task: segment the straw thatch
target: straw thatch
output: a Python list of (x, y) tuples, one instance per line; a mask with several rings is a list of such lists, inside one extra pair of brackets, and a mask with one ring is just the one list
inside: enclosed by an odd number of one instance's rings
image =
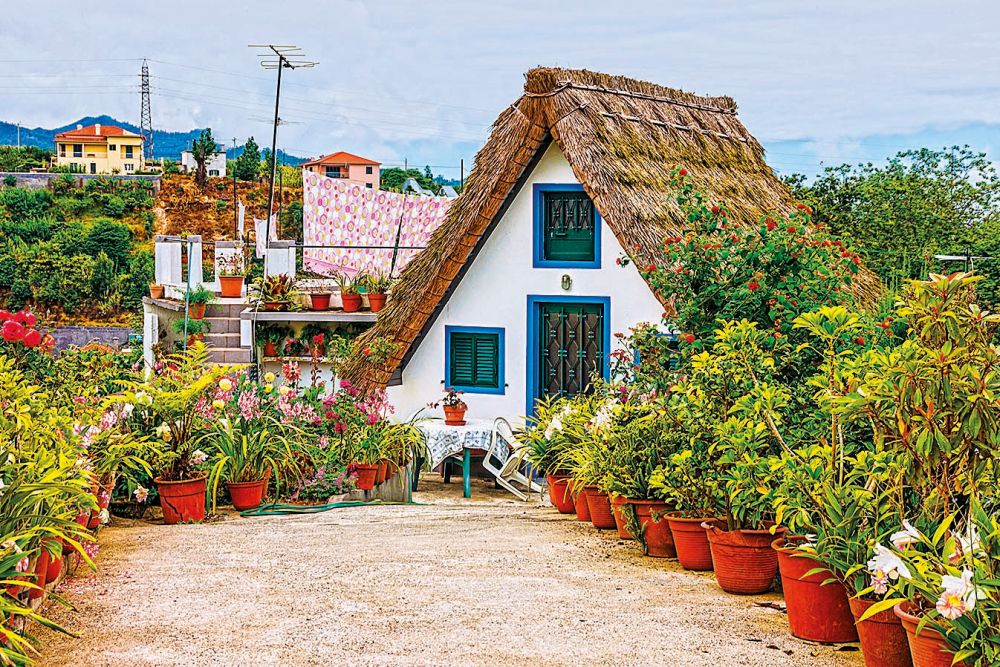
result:
[[(732, 220), (753, 225), (769, 210), (787, 210), (792, 202), (789, 192), (764, 161), (764, 149), (739, 121), (735, 102), (730, 97), (704, 97), (642, 81), (583, 70), (537, 68), (527, 72), (524, 94), (497, 118), (488, 141), (479, 152), (463, 193), (451, 208), (446, 222), (434, 233), (427, 248), (406, 267), (376, 325), (364, 337), (387, 337), (400, 343), (398, 353), (386, 364), (377, 366), (356, 358), (341, 368), (345, 377), (364, 387), (384, 385), (402, 369), (471, 259), (550, 141), (555, 141), (602, 217), (624, 247), (656, 248), (664, 236), (680, 235), (684, 220), (670, 193), (671, 170), (680, 165), (688, 169), (711, 201), (724, 202)], [(867, 290), (878, 283), (866, 278)]]

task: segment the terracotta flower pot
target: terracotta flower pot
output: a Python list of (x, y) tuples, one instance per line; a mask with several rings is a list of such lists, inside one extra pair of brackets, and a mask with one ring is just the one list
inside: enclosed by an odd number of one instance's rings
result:
[[(578, 521), (590, 522), (591, 518), (589, 506), (585, 492), (581, 491), (576, 495), (574, 502), (574, 507)], [(569, 493), (573, 494), (572, 484), (572, 480), (568, 486)]]
[(311, 309), (315, 311), (325, 311), (330, 309), (330, 303), (332, 295), (331, 293), (311, 293), (310, 295)]
[(607, 493), (601, 491), (595, 486), (588, 486), (584, 488), (584, 493), (586, 497), (590, 515), (590, 520), (594, 527), (600, 530), (605, 529), (615, 529), (616, 525), (612, 510), (610, 501)]
[(100, 516), (101, 512), (109, 508), (114, 485), (112, 484), (98, 488), (94, 488), (93, 492), (97, 498), (98, 502), (98, 510), (91, 511), (86, 525), (88, 529), (92, 530), (97, 529), (100, 525)]
[(615, 496), (611, 498), (612, 512), (619, 538), (630, 540), (636, 538), (628, 529), (626, 525), (626, 518), (624, 514), (624, 508), (629, 500), (622, 496)]
[(357, 477), (357, 488), (364, 491), (369, 491), (373, 489), (375, 485), (378, 468), (377, 464), (373, 465), (356, 463), (354, 467)]
[(771, 546), (776, 535), (783, 537), (787, 529), (780, 528), (773, 534), (767, 530), (742, 530), (728, 531), (710, 524), (705, 524), (716, 578), (721, 588), (728, 593), (742, 595), (751, 595), (765, 593), (771, 589), (778, 569), (777, 554)]
[(387, 462), (384, 460), (378, 462), (377, 467), (376, 477), (375, 484), (378, 485), (384, 483), (386, 478), (387, 470)]
[(848, 600), (856, 626), (866, 667), (913, 667), (906, 632), (899, 617), (891, 609), (880, 612), (863, 621), (857, 620), (876, 602), (852, 597)]
[(629, 499), (628, 503), (634, 505), (638, 520), (643, 529), (643, 539), (645, 543), (645, 552), (647, 556), (659, 558), (676, 558), (677, 554), (668, 522), (665, 517), (666, 503), (658, 500)]
[(187, 343), (190, 348), (194, 343), (198, 342), (203, 341), (204, 337), (203, 332), (198, 334), (190, 334), (187, 340)]
[(832, 576), (829, 572), (806, 574), (820, 566), (818, 562), (812, 558), (794, 555), (801, 552), (788, 546), (786, 538), (782, 537), (773, 541), (772, 546), (777, 553), (791, 634), (799, 638), (822, 643), (842, 643), (859, 641), (845, 588), (836, 581), (825, 586), (821, 584)]
[(399, 470), (399, 466), (395, 461), (391, 460), (386, 460), (386, 481), (391, 480), (396, 474)]
[(43, 547), (35, 558), (33, 571), (34, 575), (32, 582), (39, 588), (30, 588), (28, 592), (29, 599), (34, 600), (44, 597), (47, 573), (50, 563), (50, 557), (48, 551)]
[(570, 478), (566, 475), (546, 475), (549, 497), (552, 504), (561, 514), (572, 514), (575, 510), (575, 504), (569, 490)]
[(264, 302), (263, 307), (264, 311), (271, 312), (283, 311), (285, 308), (285, 304), (282, 302)]
[(376, 313), (380, 311), (384, 308), (387, 298), (387, 294), (369, 294), (368, 297), (370, 309), (371, 311)]
[(183, 522), (200, 522), (205, 518), (206, 510), (206, 475), (194, 479), (174, 481), (169, 481), (158, 478), (154, 479), (158, 491), (165, 524), (171, 525)]
[(892, 609), (895, 615), (899, 618), (906, 633), (913, 667), (972, 667), (965, 661), (953, 663), (954, 653), (950, 650), (950, 646), (941, 634), (928, 625), (917, 633), (917, 627), (921, 619), (913, 614), (913, 607), (908, 603), (901, 603)]
[(672, 536), (678, 560), (685, 569), (695, 571), (708, 571), (713, 570), (712, 555), (706, 531), (702, 526), (703, 522), (715, 525), (723, 525), (717, 518), (706, 517), (690, 518), (677, 515), (668, 515), (667, 520)]
[(241, 298), (242, 292), (244, 281), (244, 276), (219, 276), (220, 290), (221, 296), (225, 298)]
[(342, 294), (341, 296), (344, 312), (356, 312), (360, 310), (362, 302), (362, 298), (360, 294)]
[(154, 284), (149, 284), (149, 295), (151, 299), (162, 299), (165, 294), (165, 286), (161, 284)]
[(263, 357), (278, 357), (278, 352), (276, 347), (273, 342), (266, 342), (263, 346)]
[(266, 491), (267, 483), (266, 478), (261, 480), (246, 482), (227, 482), (227, 486), (232, 502), (234, 509), (242, 511), (256, 508), (260, 506), (262, 502)]
[(468, 407), (463, 403), (458, 405), (452, 406), (444, 405), (443, 409), (445, 416), (445, 424), (448, 425), (458, 426), (465, 425), (465, 415)]
[(188, 315), (189, 319), (203, 319), (205, 315), (206, 305), (205, 303), (190, 303), (188, 306)]

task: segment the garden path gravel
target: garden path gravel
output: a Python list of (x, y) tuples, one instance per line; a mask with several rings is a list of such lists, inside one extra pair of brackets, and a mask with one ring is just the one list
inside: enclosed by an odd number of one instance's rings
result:
[(471, 500), (461, 499), (460, 484), (444, 485), (431, 475), (414, 499), (425, 505), (346, 508), (313, 515), (244, 519), (229, 513), (222, 522), (168, 527), (149, 522), (121, 521), (103, 532), (98, 575), (80, 571), (61, 590), (77, 611), (47, 607), (56, 620), (81, 634), (80, 640), (42, 631), (45, 648), (40, 665), (141, 666), (150, 665), (415, 666), (487, 665), (730, 666), (862, 667), (861, 653), (797, 641), (788, 634), (784, 613), (758, 603), (781, 603), (778, 595), (740, 597), (723, 594), (710, 574), (684, 572), (675, 562), (642, 557), (639, 546), (560, 515), (536, 499), (524, 504), (476, 479)]

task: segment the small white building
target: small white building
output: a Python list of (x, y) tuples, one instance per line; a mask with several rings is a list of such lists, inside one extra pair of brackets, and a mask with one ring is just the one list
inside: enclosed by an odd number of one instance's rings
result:
[[(363, 339), (385, 338), (399, 343), (395, 356), (383, 365), (351, 359), (341, 373), (362, 387), (387, 386), (398, 417), (406, 419), (451, 386), (464, 392), (470, 418), (517, 417), (531, 413), (538, 398), (584, 392), (594, 371), (608, 377), (614, 335), (640, 323), (660, 322), (670, 295), (654, 295), (635, 266), (652, 261), (664, 237), (682, 234), (686, 222), (672, 201), (670, 181), (674, 168), (686, 165), (712, 200), (725, 202), (737, 224), (756, 224), (763, 212), (790, 206), (788, 192), (764, 161), (762, 148), (736, 117), (736, 104), (728, 97), (703, 97), (641, 81), (580, 70), (537, 68), (528, 73), (523, 96), (501, 114), (446, 222), (433, 235), (429, 245), (405, 270), (391, 294), (389, 304)], [(627, 253), (634, 260), (623, 267), (616, 261)]]
[[(224, 151), (215, 151), (206, 161), (206, 172), (209, 177), (224, 177), (226, 174), (227, 162), (227, 153)], [(197, 170), (197, 163), (191, 150), (185, 150), (181, 152), (180, 169), (183, 173), (192, 174)]]

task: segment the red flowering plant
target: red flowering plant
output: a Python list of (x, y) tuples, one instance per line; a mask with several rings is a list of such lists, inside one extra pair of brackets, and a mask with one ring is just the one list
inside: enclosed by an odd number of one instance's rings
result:
[(619, 332), (614, 335), (619, 345), (610, 354), (610, 370), (613, 377), (629, 385), (660, 394), (667, 392), (676, 380), (676, 370), (678, 358), (678, 337), (664, 332), (651, 323), (641, 323), (629, 329), (628, 334)]
[[(860, 269), (860, 258), (823, 227), (812, 223), (810, 207), (799, 204), (790, 213), (773, 212), (761, 217), (757, 225), (749, 226), (735, 222), (725, 204), (710, 203), (685, 168), (674, 169), (671, 182), (677, 202), (689, 226), (679, 235), (666, 238), (640, 261), (641, 249), (620, 259), (623, 266), (635, 261), (642, 275), (664, 304), (664, 324), (677, 332), (681, 350), (691, 353), (711, 349), (720, 320), (748, 320), (757, 323), (760, 329), (768, 332), (763, 344), (772, 348), (784, 338), (792, 343), (803, 342), (806, 336), (792, 328), (795, 317), (823, 306), (853, 304), (852, 281)], [(798, 350), (784, 358), (786, 369), (800, 367), (795, 376), (812, 373), (812, 358), (802, 365)]]

